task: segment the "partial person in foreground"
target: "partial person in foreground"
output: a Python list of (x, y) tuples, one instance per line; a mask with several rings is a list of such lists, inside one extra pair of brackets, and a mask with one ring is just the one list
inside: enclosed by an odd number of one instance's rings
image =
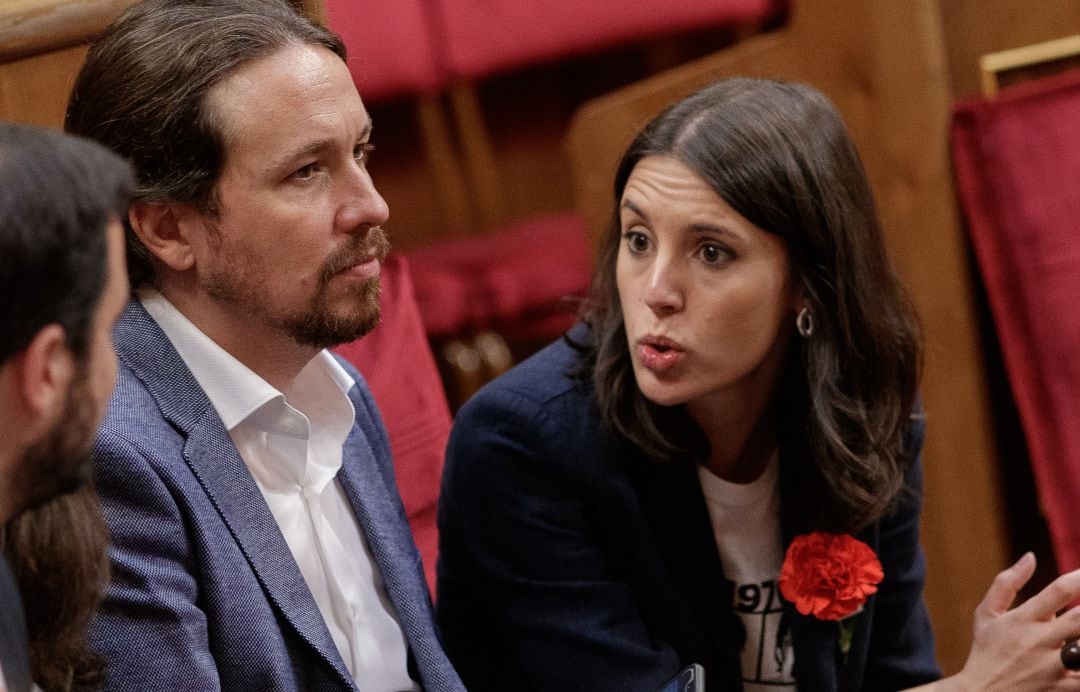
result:
[(0, 122), (0, 316), (0, 576), (0, 687), (15, 692), (30, 690), (32, 680), (46, 691), (94, 689), (100, 680), (101, 663), (86, 644), (86, 627), (107, 579), (106, 534), (90, 480), (93, 471), (90, 448), (115, 381), (116, 361), (109, 334), (130, 293), (125, 269), (121, 221), (134, 182), (126, 162), (97, 144), (37, 128)]
[(66, 129), (100, 141), (132, 161), (139, 185), (127, 219), (127, 263), (137, 292), (114, 331), (121, 373), (97, 442), (99, 490), (112, 539), (112, 582), (91, 631), (92, 643), (107, 661), (106, 690), (344, 691), (463, 690), (441, 647), (420, 562), (396, 488), (386, 433), (367, 385), (355, 370), (325, 349), (364, 336), (379, 320), (379, 273), (389, 243), (381, 229), (389, 213), (366, 168), (372, 124), (347, 68), (340, 38), (305, 19), (283, 0), (145, 0), (124, 11), (91, 49), (76, 82), (66, 118)]
[(582, 326), (485, 388), (459, 411), (450, 441), (440, 503), (439, 615), (448, 650), (470, 690), (657, 690), (687, 664), (702, 663), (709, 690), (895, 690), (932, 682), (936, 688), (999, 689), (1080, 688), (1080, 680), (1063, 668), (1059, 647), (1080, 632), (1078, 610), (1053, 618), (1080, 590), (1080, 573), (1070, 573), (1021, 607), (1007, 610), (1035, 567), (1030, 555), (999, 575), (976, 614), (976, 639), (964, 672), (941, 682), (922, 593), (926, 570), (918, 536), (924, 416), (916, 395), (922, 354), (916, 316), (887, 258), (869, 184), (840, 116), (824, 96), (805, 85), (732, 78), (702, 90), (658, 115), (631, 144), (616, 173), (614, 227), (605, 240)]

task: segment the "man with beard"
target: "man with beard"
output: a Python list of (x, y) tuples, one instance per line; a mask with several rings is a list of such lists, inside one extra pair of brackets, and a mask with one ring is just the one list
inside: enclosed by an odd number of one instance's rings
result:
[(71, 96), (66, 125), (70, 131), (101, 141), (132, 161), (140, 183), (128, 215), (128, 265), (136, 292), (114, 332), (121, 373), (98, 440), (99, 487), (112, 537), (112, 582), (90, 637), (107, 661), (106, 690), (462, 690), (437, 636), (421, 567), (396, 489), (387, 438), (370, 393), (359, 373), (324, 349), (365, 335), (378, 321), (379, 272), (388, 244), (380, 227), (389, 214), (366, 169), (372, 124), (347, 70), (344, 47), (335, 35), (299, 16), (284, 0), (146, 0), (121, 14), (89, 53)]
[[(24, 545), (49, 533), (49, 527), (13, 526), (48, 506), (52, 515), (89, 504), (89, 508), (72, 513), (90, 533), (100, 521), (88, 487), (72, 505), (66, 503), (91, 475), (89, 448), (115, 381), (116, 361), (109, 334), (128, 297), (120, 216), (125, 213), (132, 184), (130, 171), (121, 159), (97, 144), (30, 127), (0, 122), (0, 383), (0, 528), (5, 556), (0, 558), (0, 689), (29, 690), (31, 674), (27, 632), (21, 599), (7, 557), (11, 557), (21, 578), (26, 562), (49, 567), (36, 573), (42, 580), (71, 587), (51, 596), (71, 609), (50, 613), (52, 622), (42, 627), (36, 596), (49, 586), (31, 583), (27, 610), (36, 653), (62, 637), (68, 646), (61, 659), (47, 664), (78, 676), (71, 665), (85, 650), (83, 627), (99, 595), (100, 580), (71, 585), (59, 571), (61, 563), (50, 554), (25, 552)], [(65, 558), (66, 564), (99, 563), (104, 549), (102, 541), (71, 547)], [(40, 679), (39, 657), (35, 656), (35, 676)]]

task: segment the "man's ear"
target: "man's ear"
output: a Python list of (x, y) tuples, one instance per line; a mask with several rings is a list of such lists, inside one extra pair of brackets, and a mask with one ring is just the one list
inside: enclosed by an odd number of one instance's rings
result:
[(68, 345), (64, 329), (56, 324), (50, 324), (40, 330), (22, 353), (12, 359), (16, 369), (17, 395), (23, 401), (29, 420), (47, 425), (53, 421), (64, 405), (76, 370), (74, 357)]
[(170, 269), (177, 271), (183, 271), (192, 267), (195, 261), (190, 241), (190, 224), (194, 221), (195, 211), (183, 205), (171, 202), (140, 202), (131, 206), (128, 213), (129, 222), (135, 234), (149, 251)]

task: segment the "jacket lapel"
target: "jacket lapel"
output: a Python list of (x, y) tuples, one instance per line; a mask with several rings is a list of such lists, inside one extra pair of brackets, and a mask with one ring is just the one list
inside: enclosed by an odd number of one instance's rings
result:
[[(658, 464), (638, 459), (641, 477), (639, 485), (642, 504), (653, 526), (664, 558), (723, 658), (725, 679), (717, 686), (721, 689), (741, 689), (741, 665), (738, 657), (742, 646), (742, 631), (731, 606), (732, 601), (720, 562), (695, 467), (689, 463)], [(799, 614), (792, 603), (785, 601), (785, 620), (791, 631), (795, 659), (794, 671), (799, 689), (833, 691), (840, 689), (841, 675), (847, 680), (856, 667), (852, 664), (839, 671), (838, 624)], [(791, 527), (782, 521), (782, 535), (785, 548), (794, 537)], [(861, 631), (865, 623), (859, 622), (851, 653), (853, 659), (857, 657)], [(845, 684), (844, 689), (856, 689)]]
[[(785, 620), (791, 631), (794, 659), (794, 675), (799, 689), (833, 692), (838, 690), (838, 642), (839, 628), (836, 622), (820, 620), (812, 616), (805, 616), (799, 613), (792, 602), (784, 600)], [(795, 537), (794, 528), (782, 516), (781, 529), (785, 552)], [(782, 478), (781, 489), (785, 489)], [(782, 452), (782, 461), (786, 458)], [(781, 474), (784, 468), (782, 463)]]
[[(723, 664), (723, 671), (710, 671), (709, 686), (721, 689), (741, 689), (741, 671), (740, 654), (743, 637), (742, 628), (732, 608), (731, 584), (725, 579), (695, 468), (692, 463), (659, 463), (639, 460), (641, 479), (639, 486), (643, 509), (656, 530), (655, 536), (662, 555), (676, 582), (689, 601), (702, 627), (709, 635), (715, 650)], [(713, 681), (719, 672), (724, 679)]]
[[(344, 446), (344, 463), (338, 477), (360, 524), (390, 600), (394, 607), (410, 648), (417, 661), (426, 687), (437, 689), (460, 689), (460, 684), (443, 652), (434, 627), (433, 615), (418, 553), (415, 548), (393, 476), (389, 449), (382, 447), (377, 452), (359, 424), (348, 437)], [(368, 406), (355, 387), (348, 393), (359, 416), (365, 416)]]
[[(856, 616), (855, 629), (850, 649), (845, 659), (839, 648), (839, 622), (825, 621), (799, 614), (792, 603), (784, 601), (785, 617), (790, 624), (795, 658), (795, 675), (799, 688), (828, 691), (837, 690), (858, 690), (864, 674), (868, 641), (868, 631), (873, 614), (872, 595), (862, 611)], [(868, 542), (861, 534), (858, 539)]]
[(349, 687), (354, 685), (295, 560), (260, 490), (211, 403), (164, 333), (137, 301), (132, 301), (125, 310), (114, 333), (118, 355), (147, 387), (165, 416), (185, 437), (184, 458), (236, 541), (270, 600), (303, 639), (311, 644)]
[(790, 624), (794, 653), (794, 675), (799, 689), (828, 691), (838, 690), (837, 668), (838, 652), (838, 623), (820, 620), (813, 617), (799, 614), (792, 603), (785, 602), (785, 616)]

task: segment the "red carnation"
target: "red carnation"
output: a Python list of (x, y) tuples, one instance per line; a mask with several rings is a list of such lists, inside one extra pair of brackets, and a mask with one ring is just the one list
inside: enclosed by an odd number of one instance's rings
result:
[(869, 546), (849, 535), (815, 532), (796, 537), (789, 546), (781, 570), (779, 585), (783, 597), (795, 604), (797, 610), (804, 615), (812, 615), (818, 619), (838, 621), (859, 612), (867, 597), (875, 592), (884, 575), (882, 566), (874, 552)]

